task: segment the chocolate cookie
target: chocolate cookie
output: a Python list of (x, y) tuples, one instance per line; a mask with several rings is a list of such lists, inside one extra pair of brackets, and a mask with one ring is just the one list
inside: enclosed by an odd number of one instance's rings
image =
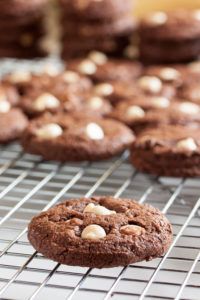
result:
[(33, 218), (29, 225), (28, 232), (28, 239), (35, 249), (46, 257), (61, 263), (69, 265), (99, 268), (107, 268), (111, 267), (124, 266), (144, 260), (148, 261), (154, 258), (159, 257), (167, 251), (172, 241), (172, 229), (170, 224), (166, 217), (157, 209), (147, 204), (144, 205), (130, 199), (116, 199), (110, 196), (104, 197), (97, 197), (74, 199), (64, 202)]
[(194, 40), (200, 38), (200, 10), (188, 10), (180, 9), (180, 10), (169, 12), (168, 13), (164, 12), (157, 12), (150, 14), (143, 18), (140, 24), (140, 35), (142, 39), (147, 40), (156, 40), (160, 42), (164, 40), (171, 41), (177, 41)]
[(133, 3), (132, 0), (103, 0), (99, 1), (87, 0), (60, 0), (61, 5), (63, 6), (63, 10), (65, 11), (66, 16), (76, 16), (79, 18), (89, 20), (94, 20), (99, 19), (103, 20), (113, 18), (113, 16), (117, 17), (131, 11), (133, 7)]
[(131, 99), (131, 100), (119, 103), (111, 114), (110, 116), (124, 123), (133, 129), (137, 134), (144, 130), (148, 128), (154, 128), (171, 124), (172, 125), (177, 125), (177, 124), (188, 127), (199, 127), (200, 123), (200, 106), (193, 103), (172, 100), (171, 103), (168, 98), (162, 97), (149, 97), (148, 102), (146, 98), (142, 100), (138, 99)]
[(98, 37), (90, 39), (86, 39), (85, 37), (82, 37), (77, 40), (77, 38), (71, 39), (72, 38), (67, 36), (63, 38), (63, 44), (62, 57), (64, 60), (72, 58), (77, 58), (84, 57), (90, 52), (95, 49), (96, 50), (101, 52), (105, 52), (107, 54), (111, 56), (119, 56), (119, 54), (123, 52), (124, 48), (128, 45), (129, 41), (129, 35), (122, 35), (124, 36), (110, 37), (104, 37), (100, 38)]
[[(0, 29), (1, 31), (6, 30), (11, 31), (12, 29), (14, 30), (17, 28), (19, 28), (31, 25), (37, 24), (40, 25), (43, 18), (42, 14), (39, 12), (29, 12), (31, 13), (26, 13), (26, 15), (20, 16), (6, 16), (1, 14), (0, 25)], [(13, 29), (13, 25), (14, 23), (15, 27)], [(11, 22), (11, 18), (12, 20), (14, 22)], [(5, 31), (4, 32), (5, 34)]]
[(3, 76), (2, 80), (3, 84), (16, 88), (20, 94), (20, 95), (24, 95), (25, 94), (31, 90), (42, 90), (48, 88), (52, 80), (51, 76), (46, 75), (48, 74), (36, 75), (31, 73), (31, 72), (24, 70), (18, 70), (20, 71), (15, 71), (4, 76)]
[(45, 91), (50, 89), (58, 93), (64, 92), (85, 91), (91, 89), (92, 83), (89, 78), (78, 73), (71, 71), (67, 70), (61, 73), (54, 69), (52, 73), (52, 69), (47, 69), (44, 73), (40, 74), (34, 74), (29, 72), (23, 71), (17, 71), (7, 75), (3, 77), (3, 83), (8, 85), (15, 86), (18, 90), (21, 95), (26, 95), (33, 92), (40, 92)]
[(163, 12), (156, 12), (147, 16), (141, 21), (139, 30), (140, 42), (140, 51), (141, 59), (146, 63), (174, 63), (192, 61), (190, 60), (195, 59), (199, 56), (200, 46), (200, 10), (179, 10), (167, 13)]
[(131, 150), (131, 164), (139, 170), (146, 173), (150, 173), (163, 176), (192, 177), (200, 176), (200, 133), (199, 128), (189, 128), (186, 126), (172, 126), (168, 125), (160, 128), (146, 130), (139, 135), (133, 144)]
[(23, 134), (21, 142), (25, 151), (34, 154), (39, 154), (48, 160), (73, 161), (82, 161), (86, 160), (91, 161), (96, 161), (106, 159), (116, 155), (128, 148), (134, 140), (134, 136), (131, 130), (119, 122), (109, 119), (103, 119), (85, 114), (59, 114), (52, 116), (45, 116), (37, 119), (31, 122)]
[(60, 88), (56, 87), (47, 89), (44, 91), (32, 91), (25, 96), (21, 98), (20, 105), (24, 112), (31, 117), (35, 117), (41, 115), (46, 112), (49, 112), (53, 114), (64, 112), (78, 112), (93, 113), (101, 116), (110, 114), (112, 108), (109, 102), (105, 98), (95, 96), (92, 92), (82, 92), (84, 91), (74, 93), (65, 89)]
[(157, 77), (165, 83), (170, 83), (174, 85), (172, 86), (179, 87), (184, 83), (184, 81), (186, 76), (185, 67), (181, 65), (153, 65), (146, 68), (144, 74), (150, 76), (155, 76)]
[(47, 55), (48, 54), (44, 51), (37, 45), (31, 46), (33, 45), (25, 46), (25, 47), (22, 45), (13, 45), (13, 49), (11, 45), (2, 45), (0, 48), (0, 57), (9, 58), (29, 59), (36, 57), (43, 57)]
[(118, 36), (131, 33), (135, 30), (137, 26), (137, 22), (133, 18), (132, 14), (128, 15), (121, 16), (117, 18), (107, 20), (103, 22), (99, 20), (91, 21), (90, 22), (85, 20), (77, 20), (73, 18), (69, 19), (70, 18), (64, 18), (62, 22), (62, 26), (64, 27), (65, 36), (67, 36), (72, 39), (73, 39), (74, 35), (77, 37), (94, 38), (99, 37), (99, 38), (107, 36)]
[(10, 107), (9, 102), (0, 100), (0, 129), (1, 127), (0, 134), (0, 144), (8, 143), (9, 142), (15, 140), (19, 138), (26, 127), (28, 123), (28, 121), (24, 114), (19, 109)]
[(152, 76), (143, 76), (132, 82), (124, 82), (120, 81), (112, 82), (106, 82), (95, 85), (93, 89), (94, 93), (99, 96), (106, 97), (114, 106), (119, 102), (132, 98), (148, 96), (162, 96), (170, 99), (176, 96), (176, 89), (171, 84), (163, 83), (159, 78)]
[(38, 57), (42, 57), (46, 55), (46, 50), (42, 49), (40, 42), (46, 31), (45, 31), (43, 22), (43, 18), (47, 2), (47, 0), (36, 0), (32, 1), (16, 0), (7, 0), (0, 3), (0, 57), (28, 58)]
[(1, 24), (0, 27), (0, 43), (8, 44), (11, 43), (20, 43), (21, 45), (30, 44), (35, 42), (36, 38), (40, 38), (44, 33), (44, 30), (42, 26), (41, 28), (41, 24), (37, 23), (35, 24), (28, 24), (23, 26), (19, 26), (14, 28), (13, 27), (5, 29), (6, 28), (1, 28)]
[(155, 41), (142, 41), (140, 44), (140, 56), (143, 62), (152, 64), (153, 63), (169, 63), (184, 62), (188, 62), (197, 58), (198, 58), (200, 50), (200, 38), (198, 39), (192, 40), (179, 42), (163, 41), (153, 42)]
[(199, 85), (200, 79), (200, 62), (198, 61), (197, 61), (187, 64), (184, 69), (185, 73), (184, 83), (178, 90), (178, 95), (179, 97), (195, 103), (200, 104), (200, 89)]
[(154, 76), (160, 78), (163, 82), (172, 84), (176, 87), (181, 88), (187, 84), (192, 84), (200, 82), (200, 62), (198, 61), (193, 61), (187, 64), (179, 64), (159, 65), (155, 65), (149, 66), (145, 68), (145, 75)]
[(1, 1), (0, 6), (0, 10), (2, 15), (11, 17), (22, 16), (22, 17), (31, 12), (32, 13), (36, 12), (39, 10), (44, 9), (47, 3), (47, 0), (36, 0), (32, 1), (16, 0), (9, 0), (5, 1)]
[(138, 61), (132, 62), (125, 59), (110, 59), (103, 53), (96, 51), (91, 51), (86, 59), (80, 59), (72, 60), (68, 62), (68, 68), (82, 74), (90, 76), (95, 82), (120, 81), (133, 81), (141, 75), (142, 71), (142, 66)]

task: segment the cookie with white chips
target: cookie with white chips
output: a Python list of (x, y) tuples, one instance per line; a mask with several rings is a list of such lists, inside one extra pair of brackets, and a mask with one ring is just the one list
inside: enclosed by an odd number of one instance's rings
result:
[(93, 113), (101, 116), (108, 115), (111, 111), (112, 107), (108, 100), (103, 97), (96, 96), (93, 92), (84, 92), (76, 91), (76, 93), (69, 91), (65, 90), (61, 87), (62, 88), (56, 87), (58, 88), (52, 88), (45, 91), (33, 91), (29, 93), (25, 96), (21, 98), (20, 106), (27, 115), (31, 117), (36, 117), (48, 112), (52, 114), (60, 113), (65, 112), (78, 112)]
[(96, 161), (109, 158), (119, 154), (130, 147), (135, 137), (131, 130), (120, 122), (110, 119), (104, 119), (93, 115), (77, 113), (72, 114), (66, 114), (46, 115), (30, 122), (22, 137), (21, 142), (25, 151), (34, 154), (38, 154), (49, 160), (70, 161), (82, 161), (86, 160), (91, 161)]
[(110, 116), (111, 117), (122, 122), (132, 128), (137, 134), (146, 129), (151, 128), (156, 128), (161, 126), (172, 125), (180, 125), (192, 128), (198, 128), (200, 125), (200, 105), (186, 101), (180, 101), (172, 99), (171, 101), (165, 97), (154, 96), (154, 97), (139, 98), (134, 99), (134, 98), (128, 100), (120, 103), (115, 107)]
[(98, 197), (72, 199), (58, 205), (44, 212), (33, 218), (29, 225), (28, 234), (29, 241), (37, 251), (41, 253), (46, 257), (61, 263), (69, 265), (99, 268), (106, 268), (110, 267), (123, 266), (144, 260), (148, 261), (154, 258), (159, 257), (166, 252), (171, 243), (172, 237), (172, 229), (170, 224), (166, 217), (157, 209), (149, 205), (140, 204), (134, 200), (128, 199), (117, 199), (108, 196)]
[(200, 133), (199, 128), (191, 128), (184, 126), (178, 126), (166, 125), (166, 126), (154, 129), (149, 129), (141, 133), (134, 142), (131, 149), (131, 162), (134, 167), (143, 172), (164, 176), (189, 177), (193, 177), (200, 176)]
[(116, 59), (110, 58), (105, 54), (101, 52), (97, 51), (93, 51), (88, 54), (87, 58), (81, 59), (68, 60), (68, 66), (69, 70), (73, 70), (80, 73), (80, 74), (89, 76), (94, 82), (124, 81), (123, 82), (129, 81), (133, 82), (136, 79), (142, 74), (142, 66), (140, 62), (136, 61), (131, 61), (127, 59)]

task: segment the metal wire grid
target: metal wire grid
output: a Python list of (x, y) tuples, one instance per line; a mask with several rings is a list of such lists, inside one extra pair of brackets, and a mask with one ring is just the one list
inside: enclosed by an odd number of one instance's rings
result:
[[(56, 299), (109, 299), (112, 295), (114, 299), (200, 299), (200, 187), (199, 180), (186, 180), (148, 176), (143, 175), (134, 170), (129, 164), (126, 153), (115, 159), (103, 163), (63, 164), (43, 161), (40, 157), (24, 154), (18, 144), (13, 144), (0, 148), (0, 282), (0, 299)], [(67, 199), (74, 197), (91, 196), (92, 194), (99, 195), (111, 195), (134, 198), (144, 203), (149, 203), (164, 211), (172, 223), (174, 231), (174, 240), (172, 246), (164, 257), (150, 262), (144, 262), (126, 267), (99, 270), (59, 265), (43, 257), (34, 250), (27, 241), (26, 232), (26, 227), (31, 218), (42, 210)]]

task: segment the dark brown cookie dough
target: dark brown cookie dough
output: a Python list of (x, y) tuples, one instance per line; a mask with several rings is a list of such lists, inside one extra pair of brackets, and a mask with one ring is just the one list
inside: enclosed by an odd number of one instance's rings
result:
[(15, 140), (19, 138), (26, 127), (28, 123), (28, 121), (24, 114), (19, 109), (15, 108), (10, 108), (6, 105), (7, 101), (4, 105), (0, 100), (0, 144), (8, 143), (9, 142)]
[(170, 245), (172, 240), (172, 229), (170, 223), (166, 218), (158, 209), (146, 204), (144, 205), (130, 199), (117, 199), (107, 196), (103, 197), (94, 197), (68, 200), (33, 218), (29, 225), (28, 232), (28, 239), (35, 249), (46, 257), (64, 264), (76, 266), (92, 267), (97, 268), (106, 268), (110, 267), (123, 266), (144, 260), (148, 261), (154, 258), (159, 257), (166, 252)]
[(146, 173), (150, 173), (163, 176), (192, 177), (200, 176), (200, 133), (199, 128), (190, 128), (186, 126), (172, 126), (168, 125), (160, 128), (146, 130), (139, 135), (133, 144), (131, 150), (131, 164), (139, 170)]
[(100, 1), (86, 0), (60, 0), (60, 2), (63, 7), (66, 16), (76, 16), (79, 18), (89, 20), (94, 20), (99, 19), (103, 20), (113, 18), (113, 16), (117, 17), (118, 16), (123, 15), (128, 12), (126, 11), (131, 11), (133, 7), (133, 3), (132, 0), (104, 0)]
[(48, 160), (73, 161), (82, 161), (86, 160), (91, 161), (96, 161), (106, 159), (121, 153), (131, 145), (134, 140), (134, 136), (131, 130), (121, 123), (110, 119), (105, 119), (99, 118), (95, 115), (80, 114), (60, 114), (52, 116), (45, 116), (32, 121), (27, 128), (24, 133), (21, 140), (22, 145), (25, 151), (34, 154), (39, 154)]
[(142, 67), (141, 63), (137, 62), (138, 61), (132, 62), (130, 60), (122, 59), (110, 59), (103, 53), (97, 51), (93, 51), (88, 54), (87, 59), (80, 59), (72, 60), (68, 62), (68, 68), (75, 71), (89, 76), (96, 82), (119, 81), (133, 81), (137, 78), (142, 74)]

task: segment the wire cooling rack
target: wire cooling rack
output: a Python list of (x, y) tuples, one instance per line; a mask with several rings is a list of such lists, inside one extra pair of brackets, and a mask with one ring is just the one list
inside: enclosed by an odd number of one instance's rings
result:
[[(200, 300), (200, 179), (186, 179), (164, 178), (141, 174), (132, 168), (128, 160), (128, 153), (126, 152), (121, 156), (102, 163), (62, 164), (54, 162), (44, 161), (41, 157), (25, 154), (17, 142), (6, 146), (0, 146), (0, 299), (17, 299), (21, 300), (28, 299), (49, 300), (60, 299), (86, 300), (112, 299), (117, 300), (140, 299), (175, 299)], [(100, 270), (66, 266), (58, 264), (45, 258), (34, 250), (27, 240), (27, 225), (33, 216), (64, 200), (90, 195), (112, 195), (116, 197), (133, 198), (142, 203), (149, 203), (163, 211), (171, 222), (174, 230), (174, 240), (169, 250), (164, 257), (156, 259), (150, 262), (143, 262), (125, 267)], [(18, 62), (3, 61), (1, 71), (5, 73), (18, 65)], [(27, 63), (20, 62), (19, 67), (27, 67)]]
[[(0, 279), (0, 299), (72, 299), (107, 299), (111, 298), (118, 299), (200, 299), (200, 183), (198, 179), (191, 180), (187, 179), (161, 178), (143, 175), (132, 168), (128, 160), (128, 153), (126, 152), (120, 157), (102, 163), (62, 164), (54, 162), (46, 162), (39, 157), (23, 153), (21, 147), (15, 143), (0, 148)], [(93, 194), (98, 195), (110, 195), (135, 198), (142, 203), (149, 203), (157, 207), (164, 212), (172, 223), (174, 232), (174, 240), (171, 247), (165, 256), (148, 263), (144, 262), (129, 266), (102, 270), (65, 266), (58, 264), (43, 257), (34, 250), (27, 241), (27, 224), (33, 216), (57, 203), (67, 199), (85, 196), (89, 197)]]

